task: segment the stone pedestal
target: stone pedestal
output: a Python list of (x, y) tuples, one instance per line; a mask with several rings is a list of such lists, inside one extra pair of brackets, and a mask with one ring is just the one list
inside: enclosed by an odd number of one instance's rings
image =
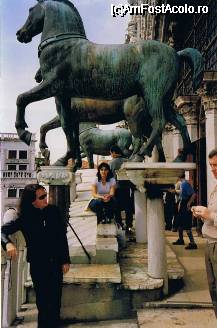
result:
[(70, 172), (68, 168), (63, 167), (47, 166), (42, 166), (40, 171), (37, 176), (38, 181), (44, 184), (49, 186), (49, 203), (52, 204), (57, 205), (60, 209), (63, 220), (66, 221), (68, 220), (68, 214), (70, 203), (70, 183), (72, 182), (74, 175)]
[[(165, 248), (165, 227), (164, 212), (162, 200), (162, 190), (168, 187), (168, 184), (175, 184), (178, 177), (182, 175), (186, 170), (189, 171), (195, 169), (196, 165), (193, 163), (142, 163), (124, 162), (118, 173), (118, 176), (121, 180), (125, 174), (125, 179), (129, 179), (137, 188), (138, 192), (136, 196), (138, 200), (138, 204), (142, 202), (142, 197), (139, 193), (143, 193), (143, 199), (144, 201), (143, 208), (145, 208), (143, 218), (139, 217), (138, 226), (140, 227), (139, 236), (145, 240), (146, 232), (147, 230), (148, 248), (148, 274), (154, 278), (164, 278), (166, 287), (167, 285), (166, 251)], [(146, 222), (146, 217), (148, 223), (146, 228), (144, 222)], [(146, 204), (146, 194), (147, 196), (147, 207)], [(142, 215), (142, 211), (140, 211), (140, 216)], [(138, 219), (136, 216), (136, 222)]]

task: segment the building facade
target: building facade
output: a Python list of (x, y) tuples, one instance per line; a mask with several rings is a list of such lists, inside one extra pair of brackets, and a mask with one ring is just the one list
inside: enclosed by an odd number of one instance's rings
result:
[(16, 206), (21, 193), (24, 188), (26, 184), (32, 183), (36, 183), (35, 160), (35, 135), (32, 136), (32, 140), (30, 146), (27, 146), (26, 144), (19, 140), (17, 133), (0, 133), (0, 205), (1, 219), (4, 213), (8, 208)]
[[(214, 181), (211, 176), (210, 170), (206, 163), (207, 154), (212, 149), (217, 147), (217, 11), (216, 0), (185, 0), (184, 3), (195, 6), (202, 5), (208, 6), (208, 13), (194, 14), (164, 14), (153, 15), (149, 14), (132, 16), (128, 26), (126, 41), (132, 43), (140, 39), (147, 40), (154, 39), (166, 43), (177, 50), (179, 50), (190, 47), (198, 49), (202, 53), (204, 60), (204, 74), (203, 81), (200, 88), (197, 93), (193, 93), (191, 79), (190, 68), (187, 64), (183, 64), (180, 73), (180, 78), (177, 86), (175, 98), (175, 109), (184, 116), (190, 137), (193, 144), (193, 159), (197, 164), (197, 171), (193, 178), (195, 187), (198, 191), (198, 202), (205, 205), (207, 201), (207, 197), (213, 188)], [(174, 127), (168, 124), (165, 129), (163, 136), (163, 142), (165, 154), (168, 161), (170, 161), (176, 157), (178, 148), (182, 148), (182, 140), (179, 131)], [(173, 5), (184, 5), (182, 0), (129, 0), (130, 5), (139, 5), (143, 3), (154, 5), (168, 4)]]

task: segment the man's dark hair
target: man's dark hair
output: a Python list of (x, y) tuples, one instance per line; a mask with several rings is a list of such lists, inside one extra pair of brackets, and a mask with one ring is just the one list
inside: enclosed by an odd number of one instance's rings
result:
[(180, 179), (185, 179), (185, 173), (184, 173), (180, 175)]
[(208, 158), (211, 159), (215, 156), (217, 156), (217, 148), (214, 149), (209, 152)]
[(113, 176), (112, 172), (109, 165), (106, 163), (105, 162), (101, 163), (98, 167), (98, 170), (96, 176), (97, 174), (98, 181), (101, 181), (101, 176), (100, 172), (101, 168), (105, 168), (109, 171), (107, 176), (106, 181), (109, 181)]
[(18, 207), (18, 211), (21, 216), (24, 215), (28, 215), (28, 211), (33, 208), (32, 201), (33, 203), (36, 199), (36, 191), (40, 189), (45, 189), (42, 185), (36, 184), (28, 184), (24, 188), (20, 198), (20, 202)]
[(115, 145), (114, 145), (110, 148), (110, 152), (112, 152), (113, 154), (113, 152), (122, 156), (123, 155), (122, 151), (119, 146)]

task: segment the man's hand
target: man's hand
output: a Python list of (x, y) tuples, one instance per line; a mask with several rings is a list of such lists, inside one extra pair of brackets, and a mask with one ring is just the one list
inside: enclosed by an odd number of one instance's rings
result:
[(207, 220), (211, 219), (211, 212), (207, 207), (203, 206), (193, 206), (191, 209), (192, 212), (195, 217), (201, 217), (203, 219)]
[(14, 259), (16, 258), (18, 254), (17, 249), (12, 243), (8, 243), (7, 242), (6, 247), (7, 256), (12, 257)]
[(65, 274), (69, 271), (70, 267), (70, 264), (68, 263), (66, 263), (62, 265), (62, 270), (64, 275)]

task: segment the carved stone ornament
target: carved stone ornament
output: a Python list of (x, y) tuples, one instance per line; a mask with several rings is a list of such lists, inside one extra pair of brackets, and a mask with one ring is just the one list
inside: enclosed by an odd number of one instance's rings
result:
[(46, 185), (69, 185), (72, 180), (74, 176), (69, 170), (68, 168), (51, 166), (45, 166), (41, 167), (41, 170), (37, 175), (38, 182), (41, 182), (45, 184)]

